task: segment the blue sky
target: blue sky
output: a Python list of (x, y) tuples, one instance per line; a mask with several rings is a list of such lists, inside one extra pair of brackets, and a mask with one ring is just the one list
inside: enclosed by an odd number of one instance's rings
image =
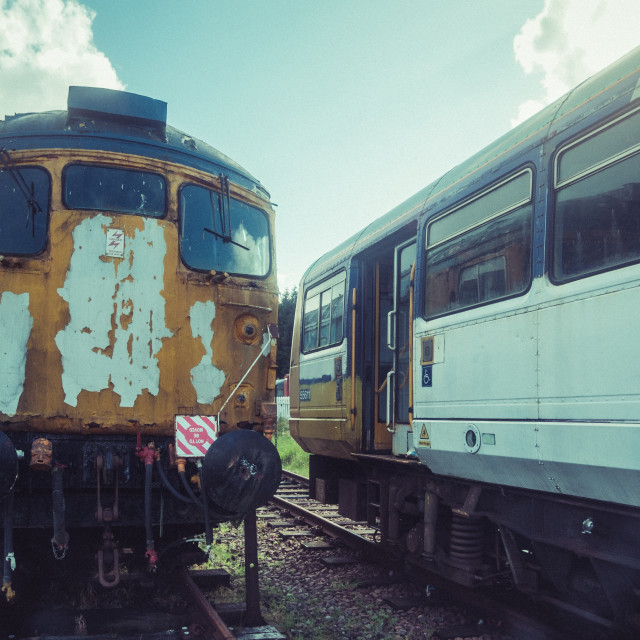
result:
[(226, 0), (0, 0), (0, 116), (18, 111), (66, 108), (66, 86), (79, 83), (123, 89), (167, 101), (169, 123), (211, 144), (236, 160), (263, 183), (276, 203), (279, 283), (282, 289), (294, 287), (307, 266), (319, 256), (506, 131), (526, 112), (531, 113), (640, 43), (637, 28), (640, 9), (636, 0), (449, 0)]

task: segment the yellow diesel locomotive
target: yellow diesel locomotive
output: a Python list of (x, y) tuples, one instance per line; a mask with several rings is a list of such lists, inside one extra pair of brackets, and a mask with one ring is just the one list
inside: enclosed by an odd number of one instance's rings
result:
[(41, 545), (60, 560), (83, 545), (97, 557), (100, 580), (106, 587), (117, 583), (124, 549), (154, 568), (162, 548), (193, 535), (223, 520), (236, 520), (271, 496), (279, 482), (280, 460), (269, 440), (276, 418), (274, 398), (277, 313), (273, 211), (267, 191), (248, 172), (214, 148), (166, 124), (166, 103), (128, 92), (70, 86), (67, 111), (8, 115), (0, 125), (0, 494), (5, 535), (4, 591), (11, 599), (13, 572), (34, 546)]

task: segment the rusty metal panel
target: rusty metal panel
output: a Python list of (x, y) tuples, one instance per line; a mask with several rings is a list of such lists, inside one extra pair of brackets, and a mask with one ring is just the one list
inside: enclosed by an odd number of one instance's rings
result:
[[(0, 384), (0, 422), (14, 429), (61, 432), (90, 432), (94, 429), (123, 433), (140, 430), (160, 435), (173, 435), (176, 414), (216, 415), (245, 373), (245, 403), (228, 402), (220, 415), (222, 429), (261, 422), (260, 402), (273, 400), (273, 391), (267, 388), (272, 357), (268, 325), (277, 322), (277, 295), (274, 269), (266, 279), (256, 281), (220, 274), (191, 272), (180, 262), (177, 188), (186, 181), (215, 187), (218, 179), (203, 172), (124, 154), (60, 150), (14, 152), (14, 161), (44, 167), (52, 177), (48, 246), (43, 254), (31, 257), (0, 257), (0, 338), (5, 346)], [(167, 177), (168, 214), (162, 219), (98, 211), (70, 210), (62, 204), (61, 183), (64, 165), (77, 159), (165, 173)], [(273, 234), (273, 213), (268, 202), (233, 184), (231, 194), (265, 210)], [(250, 315), (255, 337), (250, 339), (234, 330), (240, 317)]]

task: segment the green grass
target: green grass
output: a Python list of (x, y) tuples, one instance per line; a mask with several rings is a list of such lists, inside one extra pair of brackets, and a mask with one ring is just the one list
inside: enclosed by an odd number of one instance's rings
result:
[(309, 473), (309, 454), (304, 451), (293, 439), (290, 434), (288, 420), (280, 418), (277, 423), (277, 427), (274, 442), (281, 457), (283, 469), (307, 477)]

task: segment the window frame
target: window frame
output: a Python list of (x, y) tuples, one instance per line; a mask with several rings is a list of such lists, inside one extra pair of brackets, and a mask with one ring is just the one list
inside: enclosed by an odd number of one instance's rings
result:
[[(534, 164), (528, 163), (509, 173), (428, 219), (424, 229), (424, 236), (425, 244), (422, 258), (425, 264), (422, 289), (424, 300), (422, 307), (422, 316), (427, 320), (431, 320), (492, 304), (511, 298), (523, 295), (530, 289), (533, 279), (533, 267), (535, 243), (535, 205), (534, 201), (536, 172)], [(427, 286), (430, 271), (428, 267), (428, 252), (484, 226), (521, 210), (526, 207), (531, 207), (531, 225), (530, 232), (531, 244), (529, 248), (530, 260), (528, 280), (518, 291), (494, 298), (442, 311), (432, 313), (428, 313), (429, 293)], [(434, 225), (474, 203), (478, 202), (503, 187), (525, 175), (529, 175), (528, 197), (517, 198), (491, 213), (440, 237), (429, 245), (429, 235)], [(486, 255), (486, 260), (482, 260), (476, 264), (480, 265), (487, 260), (493, 260), (496, 256), (492, 255)], [(462, 275), (465, 268), (461, 268), (458, 278)]]
[[(107, 214), (130, 215), (154, 219), (166, 219), (168, 214), (169, 190), (170, 186), (166, 175), (160, 172), (146, 169), (140, 169), (124, 166), (120, 164), (108, 164), (96, 162), (82, 162), (74, 161), (66, 164), (63, 168), (61, 178), (61, 195), (62, 201), (65, 207), (70, 210), (76, 210), (99, 211)], [(142, 174), (146, 174), (160, 178), (164, 185), (164, 196), (163, 211), (161, 215), (155, 215), (147, 213), (122, 209), (107, 209), (100, 207), (82, 207), (70, 205), (67, 199), (67, 171), (73, 167), (92, 167), (96, 168)]]
[(635, 156), (640, 155), (640, 141), (629, 147), (591, 165), (575, 174), (564, 179), (560, 179), (560, 167), (563, 155), (585, 142), (595, 138), (600, 134), (634, 116), (640, 115), (640, 106), (618, 115), (607, 122), (601, 123), (590, 131), (582, 132), (567, 143), (558, 148), (553, 159), (553, 185), (551, 190), (552, 208), (552, 214), (549, 227), (547, 272), (551, 283), (556, 286), (560, 286), (610, 271), (626, 267), (640, 262), (640, 255), (635, 259), (600, 267), (595, 267), (585, 272), (567, 277), (557, 277), (555, 271), (558, 252), (556, 226), (558, 211), (558, 195), (566, 188), (574, 185)]
[[(45, 253), (49, 244), (49, 229), (51, 205), (53, 185), (53, 177), (50, 171), (45, 166), (34, 164), (27, 164), (25, 165), (15, 165), (15, 169), (19, 171), (26, 169), (34, 169), (40, 171), (47, 176), (48, 184), (46, 205), (42, 210), (42, 214), (46, 216), (44, 227), (44, 240), (41, 247), (37, 250), (32, 252), (0, 251), (0, 255), (27, 258), (38, 257)], [(10, 173), (4, 169), (3, 173)], [(13, 177), (9, 176), (12, 181)]]
[[(301, 353), (306, 354), (313, 353), (339, 345), (344, 342), (345, 334), (346, 300), (346, 271), (342, 270), (321, 282), (309, 288), (305, 291), (302, 303), (300, 327)], [(314, 346), (310, 348), (305, 344), (307, 332), (306, 314), (308, 302), (318, 296), (318, 304), (315, 310), (317, 320), (315, 328), (317, 335)], [(333, 297), (333, 291), (338, 285), (342, 285), (342, 315), (340, 338), (332, 341), (332, 337), (334, 322), (334, 301), (338, 299)], [(327, 324), (329, 335), (328, 344), (320, 344), (320, 340), (322, 324), (322, 308), (327, 308), (329, 312)], [(327, 305), (323, 305), (323, 294), (330, 293)]]
[(183, 189), (191, 187), (195, 187), (214, 194), (215, 196), (219, 196), (223, 193), (221, 188), (192, 181), (185, 181), (179, 185), (177, 195), (177, 218), (179, 253), (180, 259), (183, 265), (191, 271), (202, 273), (225, 273), (237, 277), (248, 278), (256, 280), (265, 280), (271, 275), (273, 268), (273, 240), (272, 219), (267, 210), (247, 200), (229, 195), (230, 202), (235, 201), (252, 208), (263, 216), (266, 222), (267, 238), (267, 263), (264, 275), (257, 275), (239, 271), (232, 271), (220, 269), (199, 268), (190, 265), (185, 258), (183, 251), (183, 230), (184, 210), (182, 197)]

